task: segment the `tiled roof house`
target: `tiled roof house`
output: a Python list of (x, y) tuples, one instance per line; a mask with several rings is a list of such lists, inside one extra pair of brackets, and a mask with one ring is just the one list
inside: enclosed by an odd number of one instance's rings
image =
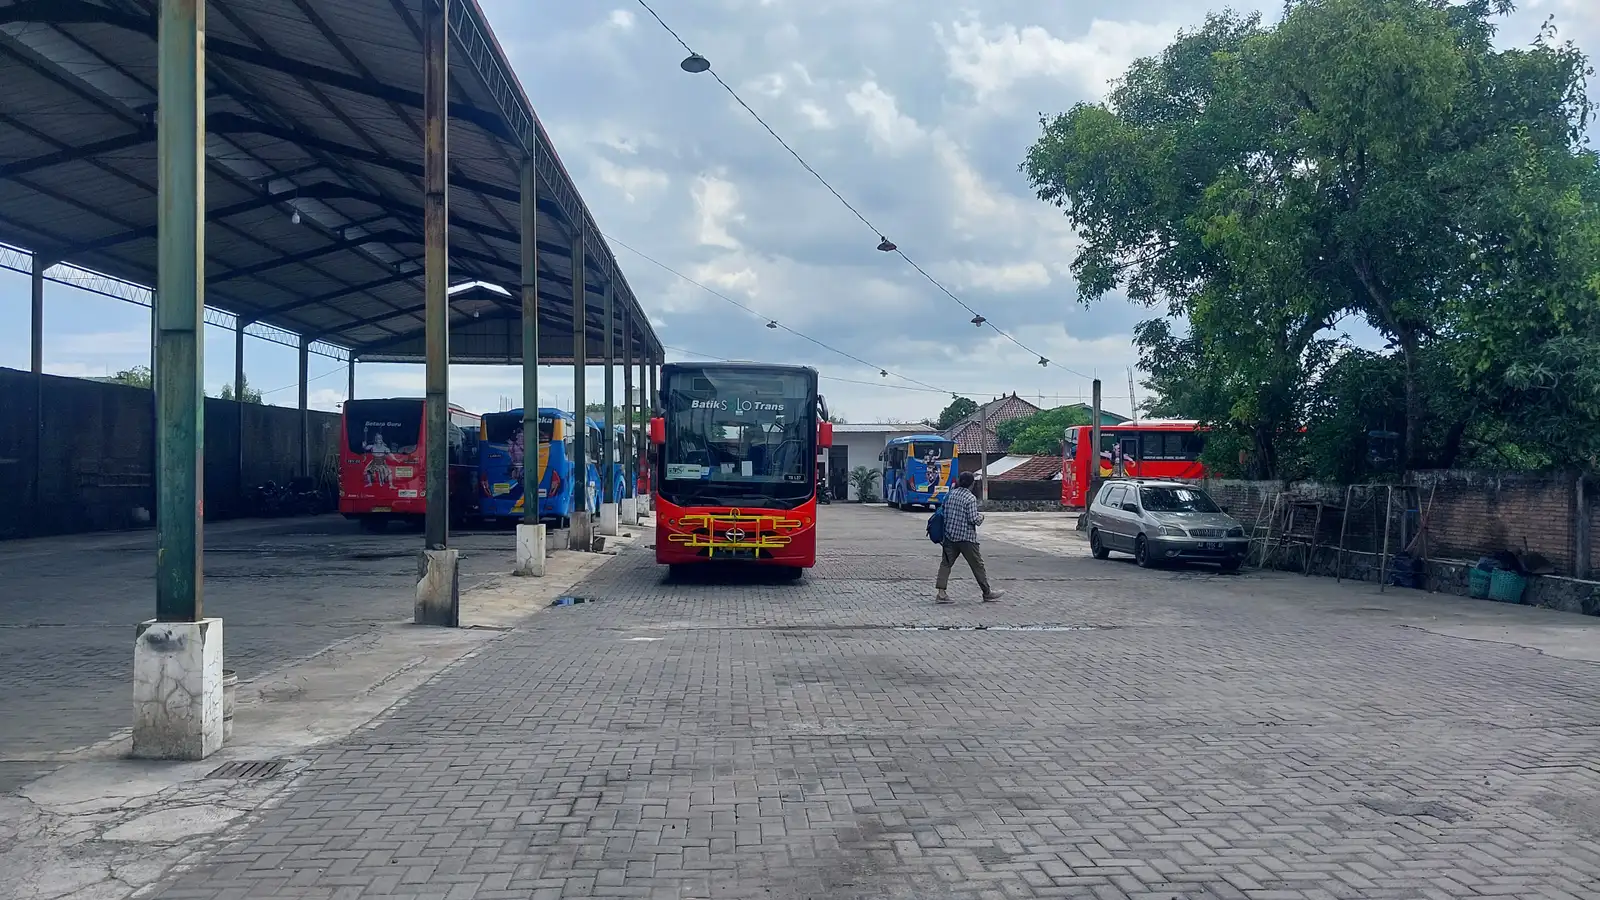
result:
[(1040, 408), (1012, 393), (983, 404), (974, 412), (943, 432), (944, 436), (956, 443), (960, 454), (1003, 453), (1005, 449), (995, 429), (1002, 423), (1038, 413)]

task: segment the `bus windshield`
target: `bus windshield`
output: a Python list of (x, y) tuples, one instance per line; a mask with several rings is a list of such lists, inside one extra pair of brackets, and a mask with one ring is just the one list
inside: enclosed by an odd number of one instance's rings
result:
[(381, 454), (416, 452), (420, 437), (424, 405), (418, 400), (356, 400), (345, 403), (349, 451), (354, 454), (370, 453)]
[(673, 371), (664, 391), (667, 431), (662, 462), (662, 492), (676, 503), (709, 503), (762, 501), (799, 502), (810, 496), (814, 483), (815, 387), (803, 372), (708, 367)]

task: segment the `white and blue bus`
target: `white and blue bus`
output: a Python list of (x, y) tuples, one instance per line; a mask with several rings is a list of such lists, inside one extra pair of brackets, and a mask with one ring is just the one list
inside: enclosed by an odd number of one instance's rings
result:
[(885, 498), (890, 506), (897, 509), (908, 510), (915, 506), (931, 508), (941, 503), (958, 476), (958, 462), (955, 442), (937, 434), (923, 434), (895, 438), (888, 441), (882, 457), (883, 465), (882, 481)]

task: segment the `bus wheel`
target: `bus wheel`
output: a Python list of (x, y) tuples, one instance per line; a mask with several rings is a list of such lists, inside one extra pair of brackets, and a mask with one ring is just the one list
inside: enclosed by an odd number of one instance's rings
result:
[(801, 567), (788, 567), (783, 569), (780, 578), (785, 581), (798, 581), (802, 579), (806, 570)]
[(669, 564), (667, 568), (667, 580), (673, 582), (680, 582), (684, 581), (687, 570), (687, 566), (680, 564)]
[(386, 517), (374, 515), (360, 517), (360, 526), (363, 532), (370, 534), (380, 534), (385, 533), (388, 529), (388, 521)]

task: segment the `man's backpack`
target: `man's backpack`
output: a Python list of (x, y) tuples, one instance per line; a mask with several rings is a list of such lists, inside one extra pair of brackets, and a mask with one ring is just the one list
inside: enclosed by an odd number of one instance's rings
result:
[(934, 543), (943, 545), (945, 536), (945, 513), (942, 506), (934, 511), (928, 520), (926, 530), (928, 538)]

